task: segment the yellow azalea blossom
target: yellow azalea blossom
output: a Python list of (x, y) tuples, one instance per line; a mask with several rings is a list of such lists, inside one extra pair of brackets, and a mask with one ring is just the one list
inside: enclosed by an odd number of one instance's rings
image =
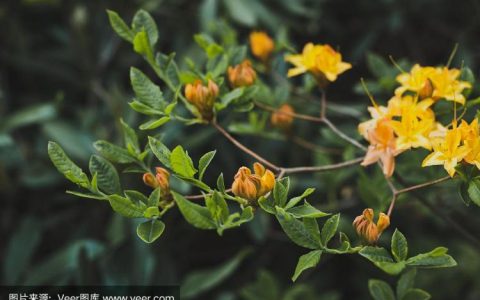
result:
[(268, 60), (275, 47), (274, 41), (264, 32), (260, 31), (254, 31), (249, 35), (251, 50), (253, 55), (258, 58), (264, 62)]
[(368, 140), (368, 131), (376, 129), (375, 128), (377, 123), (380, 119), (389, 118), (389, 111), (387, 107), (383, 106), (370, 106), (372, 107), (368, 107), (368, 111), (369, 111), (372, 118), (372, 119), (363, 122), (358, 125), (358, 130), (361, 135), (366, 139)]
[(432, 97), (436, 99), (443, 98), (450, 101), (454, 101), (464, 105), (466, 99), (462, 93), (464, 89), (471, 88), (471, 84), (469, 82), (457, 80), (461, 74), (460, 70), (456, 69), (449, 69), (446, 67), (441, 68), (437, 68), (436, 71), (431, 78), (434, 88)]
[(231, 85), (234, 88), (245, 86), (249, 86), (255, 83), (256, 78), (256, 74), (255, 70), (251, 66), (251, 62), (248, 60), (244, 60), (243, 62), (237, 65), (233, 66), (229, 66), (227, 70), (228, 78)]
[(464, 158), (465, 162), (470, 164), (475, 165), (480, 169), (480, 139), (479, 132), (478, 119), (474, 117), (474, 120), (469, 124), (463, 120), (459, 127), (462, 137), (464, 144), (469, 150), (468, 154)]
[(390, 124), (397, 136), (397, 148), (400, 150), (406, 150), (406, 149), (422, 147), (429, 150), (431, 149), (431, 144), (428, 138), (428, 134), (432, 129), (434, 123), (434, 119), (427, 119), (419, 120), (416, 115), (416, 105), (405, 106), (402, 110), (401, 121), (391, 120)]
[(409, 95), (405, 96), (395, 96), (391, 98), (388, 102), (388, 111), (391, 116), (402, 116), (402, 111), (406, 108), (412, 108), (414, 115), (422, 119), (434, 119), (435, 115), (433, 111), (430, 107), (433, 105), (434, 101), (433, 99), (429, 98), (424, 99), (418, 102), (415, 96)]
[(219, 94), (219, 89), (217, 84), (209, 79), (207, 85), (204, 85), (201, 80), (195, 80), (194, 82), (186, 85), (184, 91), (185, 97), (189, 103), (193, 104), (198, 110), (203, 118), (208, 121), (213, 118), (213, 110), (214, 104), (216, 99)]
[(387, 119), (382, 119), (377, 122), (375, 129), (368, 131), (368, 139), (370, 143), (365, 157), (361, 165), (366, 166), (381, 160), (384, 175), (388, 177), (392, 176), (395, 166), (395, 161), (394, 157), (400, 153), (396, 146), (396, 141), (392, 127), (390, 125), (391, 120)]
[(294, 120), (293, 114), (295, 113), (293, 107), (288, 104), (283, 104), (283, 105), (279, 107), (276, 111), (273, 112), (271, 116), (270, 121), (273, 126), (281, 129), (286, 130), (290, 128)]
[(446, 132), (445, 140), (434, 146), (434, 151), (426, 157), (422, 163), (423, 167), (435, 165), (443, 165), (445, 169), (452, 178), (455, 173), (455, 168), (458, 163), (462, 161), (469, 152), (470, 151), (468, 147), (464, 145), (461, 145), (462, 139), (462, 134), (460, 128), (454, 127)]
[(461, 74), (460, 70), (454, 68), (450, 69), (446, 67), (423, 67), (418, 64), (414, 65), (409, 73), (403, 73), (397, 76), (397, 81), (402, 85), (395, 90), (395, 96), (401, 96), (407, 91), (415, 92), (421, 99), (427, 97), (435, 100), (444, 99), (457, 102), (463, 105), (465, 102), (465, 98), (462, 93), (464, 89), (471, 88), (471, 84), (469, 82), (457, 80)]
[(435, 67), (422, 67), (418, 64), (415, 64), (411, 69), (410, 73), (403, 73), (397, 76), (396, 80), (402, 85), (395, 90), (395, 95), (400, 96), (406, 91), (412, 91), (418, 93), (424, 88), (427, 83), (428, 79), (435, 73)]
[(351, 64), (342, 61), (342, 55), (334, 50), (330, 45), (314, 45), (312, 42), (305, 45), (302, 53), (297, 55), (286, 55), (285, 60), (293, 64), (295, 67), (289, 70), (287, 75), (290, 77), (296, 76), (306, 72), (310, 72), (319, 80), (324, 80), (324, 78), (331, 82), (335, 81), (338, 75), (351, 68)]
[(241, 167), (238, 171), (234, 178), (234, 181), (232, 185), (232, 193), (236, 196), (241, 197), (250, 201), (254, 201), (271, 191), (273, 189), (275, 182), (275, 175), (271, 171), (266, 169), (263, 165), (259, 163), (254, 163), (254, 175), (249, 168), (245, 167)]
[(373, 219), (374, 217), (374, 212), (372, 208), (368, 208), (363, 211), (362, 215), (356, 217), (353, 223), (353, 227), (354, 227), (359, 237), (366, 241), (368, 244), (372, 244), (376, 243), (380, 236), (383, 232), (390, 224), (390, 220), (389, 216), (381, 212), (378, 217), (377, 223), (375, 224)]

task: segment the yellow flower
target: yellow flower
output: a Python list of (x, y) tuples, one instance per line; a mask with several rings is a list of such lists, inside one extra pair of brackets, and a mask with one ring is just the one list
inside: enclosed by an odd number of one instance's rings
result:
[(458, 163), (462, 161), (469, 152), (470, 151), (468, 147), (464, 145), (461, 145), (462, 139), (462, 133), (459, 127), (455, 127), (446, 131), (446, 135), (444, 140), (437, 144), (434, 144), (433, 147), (434, 151), (426, 157), (422, 163), (422, 167), (436, 165), (443, 165), (445, 169), (452, 178), (455, 173), (455, 167)]
[(245, 167), (240, 168), (235, 176), (234, 181), (232, 185), (232, 191), (235, 196), (241, 197), (250, 201), (254, 201), (271, 191), (273, 189), (275, 182), (275, 176), (270, 170), (266, 170), (264, 166), (259, 163), (254, 163), (254, 175), (249, 168)]
[(417, 118), (416, 105), (412, 105), (403, 107), (400, 121), (396, 120), (392, 120), (390, 124), (397, 136), (396, 145), (399, 150), (406, 150), (406, 149), (422, 147), (429, 150), (431, 149), (431, 144), (428, 135), (433, 128), (434, 123), (434, 119), (427, 118), (422, 120)]
[(256, 74), (255, 70), (251, 67), (251, 63), (249, 60), (245, 60), (241, 63), (233, 67), (229, 66), (227, 71), (228, 73), (228, 78), (230, 83), (232, 87), (237, 88), (235, 87), (250, 86), (255, 82), (256, 78)]
[(435, 73), (435, 67), (422, 67), (418, 64), (415, 64), (411, 69), (410, 73), (403, 73), (397, 76), (397, 81), (402, 85), (395, 90), (395, 95), (400, 96), (406, 91), (410, 91), (418, 93), (429, 84), (428, 81), (431, 76)]
[(196, 107), (202, 116), (206, 120), (211, 120), (213, 116), (213, 109), (214, 103), (219, 93), (219, 88), (212, 80), (208, 80), (207, 86), (203, 85), (200, 80), (196, 80), (193, 84), (187, 84), (185, 88), (185, 96), (188, 101)]
[(461, 73), (459, 69), (449, 69), (445, 67), (441, 68), (437, 68), (436, 71), (431, 78), (434, 88), (432, 98), (439, 99), (443, 98), (449, 101), (454, 101), (464, 105), (466, 99), (462, 93), (465, 88), (471, 88), (471, 84), (469, 82), (457, 80)]
[(258, 31), (254, 31), (249, 35), (251, 50), (254, 56), (265, 62), (268, 60), (275, 47), (274, 41), (264, 32)]
[(429, 98), (426, 98), (420, 101), (417, 101), (417, 97), (414, 97), (410, 95), (403, 96), (393, 96), (388, 102), (388, 112), (390, 116), (402, 116), (404, 108), (411, 109), (415, 116), (421, 119), (435, 119), (435, 114), (431, 108), (430, 108), (434, 103), (433, 99)]
[(367, 150), (366, 156), (361, 164), (363, 166), (367, 166), (380, 160), (382, 164), (384, 176), (390, 177), (393, 173), (395, 166), (395, 161), (394, 157), (400, 153), (396, 146), (396, 141), (392, 127), (390, 125), (391, 120), (386, 118), (378, 121), (374, 129), (370, 130), (367, 132), (370, 145)]
[(458, 80), (461, 72), (457, 68), (449, 69), (446, 67), (422, 67), (416, 63), (411, 69), (410, 73), (403, 73), (397, 76), (397, 81), (402, 85), (395, 90), (395, 95), (399, 96), (407, 91), (416, 92), (420, 99), (432, 97), (434, 100), (443, 99), (457, 102), (463, 105), (465, 102), (465, 98), (462, 93), (464, 89), (471, 88), (471, 84), (468, 82)]
[(307, 72), (312, 73), (319, 82), (326, 79), (331, 82), (335, 81), (338, 75), (351, 68), (351, 64), (342, 61), (342, 55), (334, 50), (330, 45), (315, 45), (312, 43), (308, 43), (304, 48), (302, 54), (294, 55), (286, 55), (285, 60), (296, 66), (288, 71), (288, 77), (292, 77)]
[(363, 122), (358, 125), (358, 130), (361, 135), (366, 139), (368, 140), (369, 139), (368, 135), (368, 131), (373, 130), (374, 130), (376, 126), (378, 121), (381, 119), (390, 118), (390, 112), (388, 108), (384, 106), (371, 106), (367, 108), (372, 118), (372, 119)]
[(478, 119), (474, 117), (474, 120), (469, 124), (463, 120), (459, 127), (462, 137), (464, 144), (469, 150), (468, 154), (464, 158), (465, 162), (475, 165), (480, 169), (480, 139), (479, 132)]
[(288, 104), (284, 104), (274, 112), (272, 113), (270, 121), (273, 126), (284, 130), (290, 128), (294, 120), (294, 118), (292, 114), (295, 112), (293, 108)]
[(362, 215), (356, 217), (353, 223), (353, 225), (358, 235), (368, 243), (372, 244), (376, 243), (380, 236), (383, 232), (390, 224), (389, 216), (383, 213), (380, 213), (376, 224), (373, 222), (374, 214), (373, 209), (369, 208), (363, 211)]

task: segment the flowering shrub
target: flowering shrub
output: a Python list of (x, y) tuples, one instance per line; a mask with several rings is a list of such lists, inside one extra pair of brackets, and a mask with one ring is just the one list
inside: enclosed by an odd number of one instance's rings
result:
[[(211, 126), (221, 136), (252, 158), (254, 170), (240, 165), (234, 178), (224, 178), (223, 174), (216, 175), (216, 185), (209, 184), (207, 169), (214, 159), (217, 149), (206, 153), (195, 162), (181, 144), (170, 148), (156, 134), (148, 135), (148, 141), (140, 141), (136, 131), (123, 121), (124, 145), (120, 146), (101, 139), (93, 145), (100, 155), (91, 156), (88, 175), (70, 159), (57, 143), (49, 142), (48, 153), (53, 163), (66, 178), (79, 186), (81, 191), (67, 191), (76, 196), (107, 201), (115, 212), (126, 217), (144, 219), (137, 229), (138, 236), (147, 243), (152, 243), (161, 236), (166, 227), (161, 217), (177, 207), (187, 222), (198, 229), (215, 230), (219, 235), (252, 220), (260, 209), (275, 217), (289, 239), (308, 252), (300, 257), (292, 277), (294, 281), (307, 269), (315, 267), (324, 254), (335, 255), (358, 254), (388, 274), (401, 275), (396, 294), (397, 299), (426, 299), (430, 297), (425, 291), (413, 288), (413, 279), (417, 268), (455, 267), (456, 263), (443, 246), (424, 253), (409, 256), (407, 238), (395, 228), (389, 247), (378, 238), (389, 229), (397, 198), (401, 195), (455, 178), (460, 179), (459, 187), (464, 203), (480, 205), (480, 181), (477, 176), (480, 163), (480, 139), (477, 119), (467, 122), (462, 119), (469, 104), (467, 100), (472, 83), (467, 69), (450, 68), (449, 64), (441, 67), (423, 67), (415, 64), (408, 73), (399, 66), (398, 87), (385, 105), (381, 105), (365, 90), (373, 105), (367, 108), (372, 119), (359, 123), (357, 137), (348, 136), (327, 117), (327, 90), (335, 87), (335, 81), (353, 66), (343, 60), (341, 53), (330, 46), (307, 43), (300, 54), (292, 54), (263, 32), (252, 32), (249, 38), (251, 58), (245, 45), (220, 44), (206, 34), (197, 34), (194, 39), (204, 51), (206, 63), (199, 65), (187, 57), (188, 69), (182, 70), (176, 65), (175, 54), (164, 54), (155, 50), (158, 35), (156, 23), (147, 12), (139, 10), (129, 27), (115, 12), (108, 11), (111, 26), (120, 37), (133, 45), (133, 50), (142, 56), (162, 82), (161, 87), (139, 69), (131, 67), (130, 78), (135, 97), (129, 104), (132, 109), (148, 118), (138, 129), (160, 132), (161, 126), (169, 122), (180, 122), (188, 126)], [(230, 113), (250, 113), (257, 109), (269, 112), (271, 126), (287, 136), (292, 134), (294, 121), (301, 120), (325, 125), (339, 138), (354, 146), (358, 155), (337, 163), (315, 166), (284, 167), (276, 164), (238, 141), (222, 123)], [(301, 195), (290, 195), (290, 177), (298, 173), (332, 171), (360, 164), (365, 167), (376, 163), (383, 171), (384, 179), (392, 191), (388, 211), (377, 211), (367, 208), (351, 222), (358, 236), (356, 240), (339, 231), (340, 213), (322, 211), (306, 200), (315, 190), (308, 187)], [(266, 94), (271, 94), (274, 83), (264, 78), (269, 74), (280, 76), (272, 63), (273, 55), (280, 55), (293, 66), (287, 73), (288, 77), (303, 75), (317, 89), (309, 92), (311, 97), (320, 92), (320, 107), (318, 115), (297, 113), (291, 104), (285, 103), (276, 107), (261, 98)], [(422, 148), (430, 152), (413, 172), (422, 172), (422, 167), (442, 165), (449, 175), (435, 180), (409, 185), (395, 171), (395, 159), (409, 150), (416, 151)], [(149, 194), (122, 187), (117, 167), (138, 175), (138, 179), (153, 190)], [(370, 280), (369, 289), (374, 299), (395, 299), (394, 293), (389, 285), (379, 280)], [(176, 187), (181, 183), (192, 185), (200, 192), (195, 195), (184, 195)], [(368, 142), (368, 147), (358, 141), (361, 136)]]

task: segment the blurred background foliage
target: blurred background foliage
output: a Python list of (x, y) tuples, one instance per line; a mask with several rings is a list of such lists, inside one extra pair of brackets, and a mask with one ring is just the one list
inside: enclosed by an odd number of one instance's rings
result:
[[(445, 64), (455, 43), (460, 45), (453, 65), (459, 67), (464, 63), (478, 75), (480, 23), (480, 1), (416, 0), (401, 1), (387, 0), (361, 1), (335, 0), (202, 0), (71, 1), (61, 0), (9, 0), (0, 2), (0, 212), (2, 284), (182, 284), (186, 297), (201, 299), (369, 299), (367, 284), (368, 278), (379, 278), (392, 284), (396, 281), (357, 256), (324, 257), (319, 266), (306, 274), (294, 285), (290, 278), (301, 250), (289, 241), (275, 222), (260, 213), (251, 224), (228, 232), (220, 239), (215, 233), (196, 230), (187, 225), (178, 212), (166, 216), (167, 229), (163, 237), (153, 245), (144, 244), (135, 236), (135, 222), (114, 215), (109, 206), (64, 194), (71, 186), (52, 166), (46, 154), (47, 140), (56, 140), (75, 161), (85, 167), (93, 151), (92, 142), (100, 138), (120, 142), (119, 117), (133, 125), (140, 125), (141, 117), (130, 110), (127, 103), (132, 97), (128, 76), (129, 67), (133, 65), (150, 72), (139, 57), (112, 32), (105, 10), (115, 10), (128, 21), (139, 7), (148, 10), (159, 24), (159, 49), (164, 52), (177, 51), (177, 57), (188, 55), (198, 59), (201, 52), (191, 37), (201, 31), (246, 43), (250, 30), (264, 29), (285, 45), (294, 45), (298, 51), (308, 41), (328, 43), (340, 48), (346, 61), (352, 62), (354, 68), (341, 77), (331, 88), (330, 98), (332, 119), (351, 135), (356, 136), (356, 123), (366, 117), (367, 98), (358, 86), (359, 78), (364, 77), (379, 102), (386, 102), (394, 87), (397, 71), (387, 59), (390, 54), (403, 66), (415, 61), (425, 65)], [(419, 194), (402, 197), (394, 213), (391, 228), (399, 227), (409, 240), (411, 254), (445, 244), (460, 266), (438, 271), (419, 271), (416, 285), (430, 292), (434, 299), (480, 299), (480, 223), (478, 207), (465, 207), (452, 183)], [(293, 185), (299, 191), (308, 186), (318, 187), (311, 201), (326, 211), (342, 211), (342, 230), (354, 235), (349, 222), (366, 206), (383, 209), (389, 200), (388, 188), (383, 184), (381, 173), (374, 168), (359, 171), (354, 168), (337, 172), (293, 177)], [(186, 128), (173, 123), (161, 129), (166, 145), (182, 144), (195, 159), (208, 150), (220, 149), (209, 173), (213, 175), (223, 172), (228, 183), (238, 166), (252, 162), (209, 129), (196, 126)], [(241, 140), (280, 164), (291, 166), (328, 163), (333, 155), (309, 151), (285, 141), (279, 133), (276, 140), (247, 135)], [(340, 155), (351, 158), (352, 150), (323, 128), (299, 122), (295, 126), (297, 134), (325, 147), (347, 149)], [(421, 169), (408, 163), (426, 155), (419, 151), (400, 156), (399, 171), (413, 184), (438, 176), (437, 169)], [(278, 103), (291, 99), (287, 88), (279, 84), (273, 96)], [(245, 133), (246, 116), (240, 114), (231, 130)], [(316, 103), (296, 99), (292, 105), (314, 111)], [(141, 179), (129, 174), (124, 180), (142, 189)], [(280, 54), (276, 61), (280, 70), (287, 69)], [(249, 117), (263, 119), (266, 115), (256, 114)], [(386, 233), (383, 241), (391, 239)]]

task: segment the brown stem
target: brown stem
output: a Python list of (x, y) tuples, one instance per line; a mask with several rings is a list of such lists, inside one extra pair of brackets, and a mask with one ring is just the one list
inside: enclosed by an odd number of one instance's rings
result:
[(283, 171), (287, 174), (297, 173), (304, 172), (319, 172), (332, 170), (339, 169), (349, 166), (357, 164), (363, 161), (364, 157), (354, 159), (350, 160), (339, 163), (321, 166), (311, 166), (301, 167), (283, 168)]
[(321, 89), (321, 100), (320, 117), (324, 120), (326, 120), (327, 119), (326, 114), (327, 104), (326, 93), (324, 89)]
[(212, 121), (211, 124), (223, 135), (231, 142), (237, 147), (260, 162), (261, 162), (270, 168), (276, 171), (280, 171), (282, 169), (281, 168), (259, 155), (258, 154), (242, 144), (228, 133), (226, 130), (215, 121)]

